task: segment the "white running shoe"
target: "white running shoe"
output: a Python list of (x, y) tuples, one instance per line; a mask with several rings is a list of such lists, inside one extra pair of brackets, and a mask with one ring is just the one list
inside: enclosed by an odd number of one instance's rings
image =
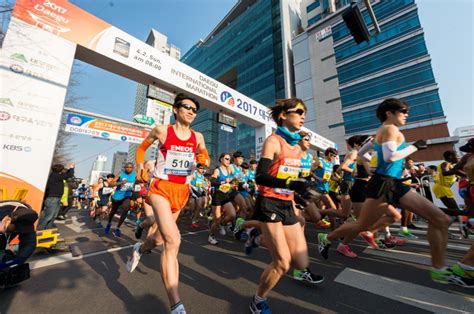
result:
[(209, 235), (208, 240), (209, 243), (213, 245), (217, 245), (218, 243), (218, 242), (215, 237), (214, 235)]
[(186, 314), (186, 311), (183, 304), (181, 304), (170, 312), (172, 313), (170, 314)]
[(132, 256), (127, 262), (126, 268), (129, 273), (132, 273), (138, 265), (141, 257), (142, 255), (142, 253), (140, 253), (140, 248), (142, 244), (141, 242), (137, 242), (133, 247)]

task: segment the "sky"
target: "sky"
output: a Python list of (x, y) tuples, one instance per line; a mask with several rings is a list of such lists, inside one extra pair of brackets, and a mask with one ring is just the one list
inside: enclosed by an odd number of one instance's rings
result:
[[(457, 127), (474, 124), (473, 79), (473, 0), (416, 0), (428, 50), (432, 59), (432, 65), (450, 132)], [(168, 37), (168, 42), (180, 48), (183, 56), (200, 38), (205, 38), (235, 4), (237, 0), (70, 0), (70, 2), (141, 40), (145, 41), (152, 27)], [(78, 82), (70, 91), (81, 98), (77, 106), (84, 110), (129, 120), (132, 116), (137, 83), (76, 60), (73, 70), (74, 79)], [(117, 142), (94, 139), (80, 135), (73, 135), (69, 144), (76, 166), (76, 176), (81, 177), (88, 177), (95, 157), (99, 154), (106, 155), (108, 159), (106, 170), (110, 169), (114, 151), (128, 151), (128, 144)]]

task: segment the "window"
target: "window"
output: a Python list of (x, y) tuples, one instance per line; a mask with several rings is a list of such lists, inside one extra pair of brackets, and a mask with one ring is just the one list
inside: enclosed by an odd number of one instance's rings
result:
[(306, 7), (306, 12), (308, 13), (320, 6), (320, 0), (315, 0), (313, 3)]
[(317, 21), (321, 19), (321, 14), (318, 14), (312, 18), (308, 20), (308, 26), (315, 24)]

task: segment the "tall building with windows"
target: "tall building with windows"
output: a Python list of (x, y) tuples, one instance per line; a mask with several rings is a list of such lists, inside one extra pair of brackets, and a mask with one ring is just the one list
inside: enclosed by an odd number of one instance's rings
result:
[[(239, 0), (236, 4), (211, 32), (207, 37), (196, 44), (182, 57), (181, 61), (217, 80), (265, 105), (273, 105), (276, 99), (284, 98), (294, 93), (291, 54), (291, 38), (300, 26), (299, 21), (300, 0)], [(192, 127), (196, 130), (202, 132), (206, 141), (206, 145), (213, 160), (217, 160), (220, 153), (240, 150), (248, 157), (255, 156), (255, 133), (253, 128), (239, 123), (236, 129), (232, 130), (217, 123), (217, 114), (211, 111), (201, 110)]]
[[(171, 119), (172, 114), (171, 105), (173, 101), (174, 95), (166, 91), (152, 86), (154, 94), (157, 99), (151, 99), (147, 97), (148, 87), (142, 84), (137, 84), (134, 110), (133, 115), (143, 115), (153, 117), (156, 124), (169, 124)], [(173, 45), (167, 43), (167, 37), (152, 28), (148, 37), (146, 43), (162, 52), (167, 54), (176, 59), (179, 60), (181, 56), (181, 52), (179, 48)], [(155, 143), (148, 149), (145, 156), (145, 160), (156, 159), (157, 155), (157, 147)], [(127, 160), (130, 162), (135, 162), (135, 155), (138, 144), (129, 144), (129, 147)]]
[[(341, 17), (341, 13), (347, 6), (349, 1), (336, 1), (336, 12), (330, 14), (328, 1), (324, 0), (303, 1), (303, 18), (302, 25), (307, 28), (293, 39), (293, 58), (295, 78), (296, 95), (304, 100), (307, 105), (313, 107), (306, 116), (305, 126), (339, 144), (343, 153), (345, 149), (345, 139), (355, 134), (373, 134), (380, 124), (375, 115), (375, 108), (383, 100), (390, 97), (402, 98), (410, 104), (408, 123), (403, 129), (408, 142), (420, 139), (431, 139), (432, 144), (428, 150), (417, 152), (415, 158), (421, 160), (438, 159), (444, 150), (452, 149), (455, 138), (450, 137), (446, 120), (438, 93), (438, 87), (433, 74), (430, 58), (414, 0), (381, 1), (373, 0), (372, 5), (382, 32), (374, 36), (368, 41), (357, 45)], [(373, 27), (364, 5), (360, 5), (363, 17), (371, 32)]]
[(124, 167), (126, 162), (127, 162), (127, 152), (122, 152), (118, 151), (114, 153), (113, 158), (111, 172), (112, 174), (116, 174), (120, 172)]

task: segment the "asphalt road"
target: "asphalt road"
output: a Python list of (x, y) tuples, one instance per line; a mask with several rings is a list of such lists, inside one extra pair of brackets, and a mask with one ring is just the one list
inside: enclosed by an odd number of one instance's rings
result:
[[(169, 307), (159, 270), (160, 251), (156, 250), (142, 257), (140, 264), (132, 274), (126, 272), (125, 264), (131, 253), (131, 244), (135, 243), (131, 224), (122, 228), (123, 234), (120, 239), (104, 235), (102, 229), (96, 229), (85, 213), (76, 211), (70, 214), (74, 218), (58, 224), (62, 236), (73, 252), (37, 253), (31, 259), (31, 278), (18, 286), (0, 292), (0, 313), (169, 313)], [(357, 239), (351, 247), (360, 256), (353, 260), (341, 255), (332, 247), (329, 260), (325, 261), (317, 254), (316, 239), (317, 230), (311, 225), (307, 225), (306, 234), (308, 240), (312, 272), (324, 275), (325, 282), (318, 285), (310, 285), (297, 281), (286, 275), (268, 297), (273, 313), (421, 313), (428, 312), (453, 313), (474, 312), (474, 290), (450, 285), (444, 285), (432, 282), (429, 277), (429, 248), (426, 241), (426, 230), (416, 231), (420, 238), (392, 251), (371, 250), (361, 239)], [(248, 313), (248, 304), (257, 287), (259, 277), (270, 258), (267, 250), (259, 248), (250, 256), (244, 255), (243, 244), (225, 236), (219, 238), (219, 245), (213, 246), (207, 243), (207, 231), (203, 228), (191, 231), (187, 227), (190, 221), (184, 217), (180, 223), (182, 234), (182, 243), (179, 257), (180, 265), (180, 293), (188, 313)], [(468, 240), (450, 240), (447, 257), (451, 261), (456, 261), (463, 255), (472, 242), (472, 237)]]

